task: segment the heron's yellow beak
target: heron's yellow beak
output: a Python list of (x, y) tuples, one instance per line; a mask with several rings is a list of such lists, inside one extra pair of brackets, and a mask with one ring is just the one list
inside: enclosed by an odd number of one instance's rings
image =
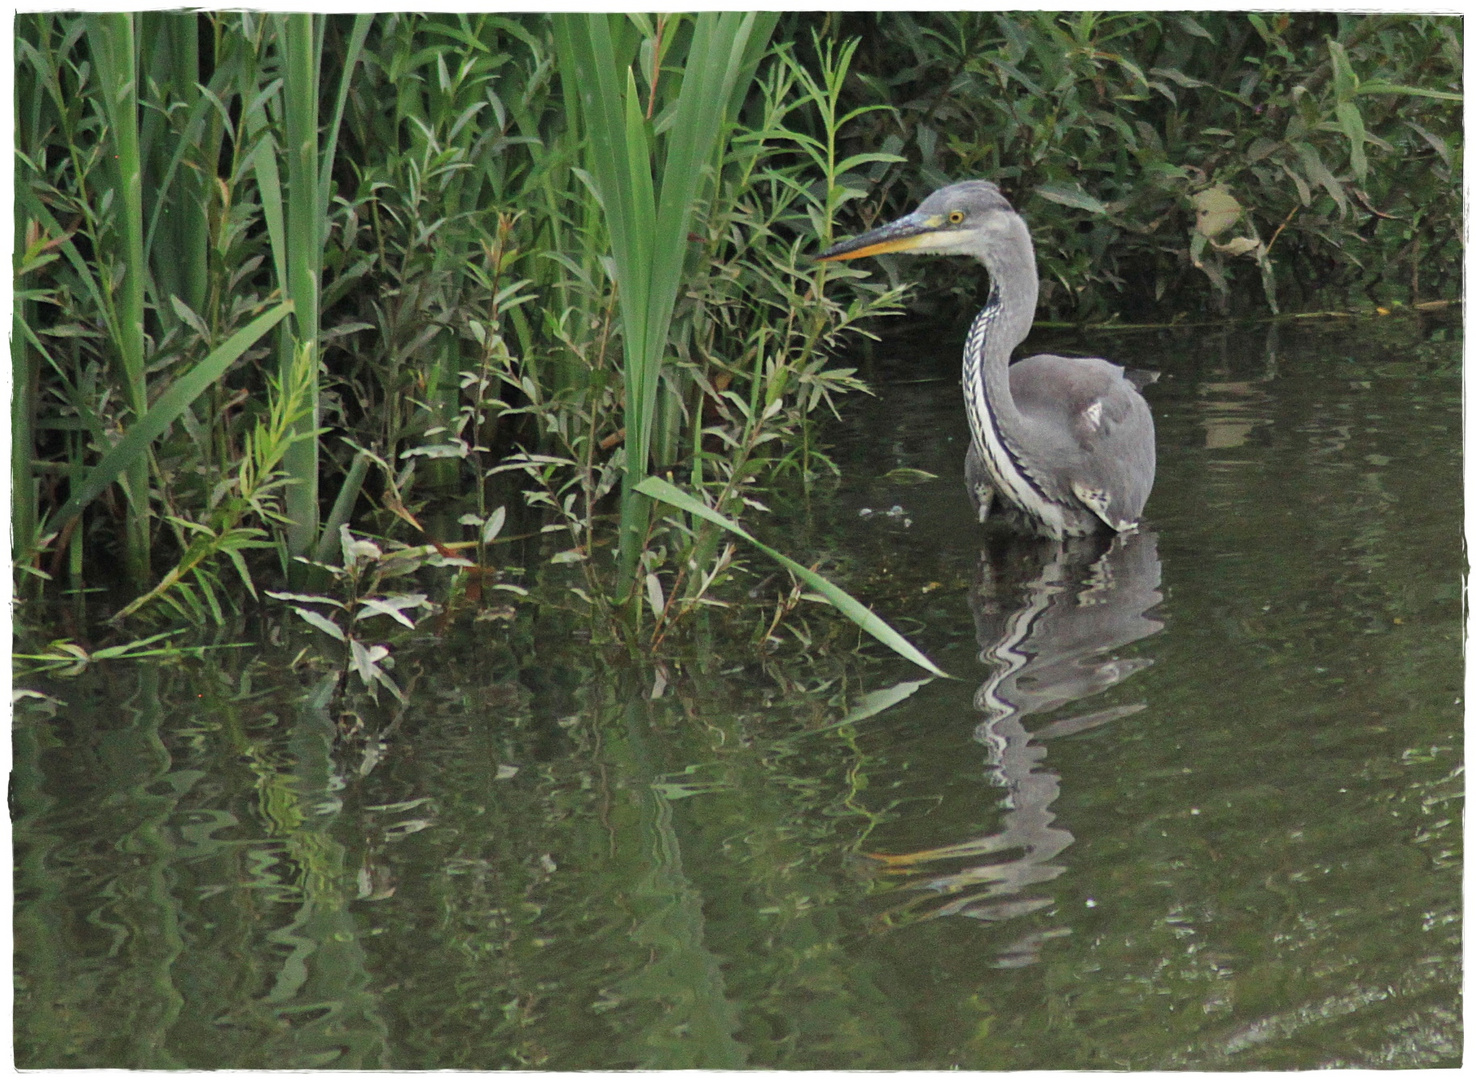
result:
[(817, 261), (841, 261), (894, 252), (938, 250), (935, 238), (947, 223), (941, 215), (921, 215), (914, 213), (857, 237), (837, 243), (817, 256)]

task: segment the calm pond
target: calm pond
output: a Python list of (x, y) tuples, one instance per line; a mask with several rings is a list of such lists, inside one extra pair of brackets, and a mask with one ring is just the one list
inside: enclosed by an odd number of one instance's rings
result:
[[(1032, 346), (1093, 352), (1162, 374), (1146, 391), (1158, 420), (1159, 480), (1138, 535), (1065, 547), (987, 537), (971, 519), (961, 480), (966, 430), (957, 384), (958, 343), (892, 338), (862, 367), (878, 398), (851, 401), (827, 440), (846, 477), (772, 538), (801, 558), (819, 559), (958, 679), (931, 681), (826, 618), (787, 619), (769, 656), (713, 635), (658, 664), (605, 663), (569, 616), (480, 622), (399, 650), (411, 701), (382, 741), (352, 734), (303, 694), (313, 677), (288, 667), (300, 644), (212, 652), (202, 661), (102, 665), (75, 679), (18, 679), (57, 701), (22, 700), (14, 722), (15, 1050), (19, 1067), (388, 1068), (1262, 1069), (1456, 1066), (1461, 1054), (1462, 528), (1460, 328), (1392, 321), (1033, 339)], [(396, 715), (388, 707), (362, 718), (372, 733)]]

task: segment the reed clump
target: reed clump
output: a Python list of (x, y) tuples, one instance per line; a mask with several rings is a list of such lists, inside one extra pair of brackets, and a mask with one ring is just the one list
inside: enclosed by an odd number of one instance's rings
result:
[(251, 597), (271, 551), (276, 579), (323, 589), (345, 525), (385, 535), (463, 508), (436, 542), (473, 545), (484, 560), (510, 510), (548, 535), (541, 559), (584, 575), (575, 593), (627, 632), (665, 634), (688, 612), (710, 604), (743, 558), (710, 524), (642, 492), (648, 475), (678, 475), (688, 496), (729, 519), (764, 510), (760, 489), (788, 471), (810, 479), (828, 463), (810, 433), (816, 410), (861, 384), (829, 359), (867, 317), (896, 309), (898, 291), (827, 278), (803, 253), (857, 186), (854, 171), (890, 156), (836, 157), (837, 98), (852, 48), (826, 50), (817, 83), (787, 45), (771, 45), (776, 15), (327, 17), (227, 14), (25, 15), (18, 21), (18, 280), (15, 414), (28, 438), (16, 459), (16, 565), (40, 586), (63, 576), (78, 596), (121, 554), (134, 597), (116, 615), (221, 622)]

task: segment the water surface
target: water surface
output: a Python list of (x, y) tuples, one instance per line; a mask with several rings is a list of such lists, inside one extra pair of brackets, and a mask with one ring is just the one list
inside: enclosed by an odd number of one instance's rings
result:
[[(612, 663), (558, 613), (425, 632), (399, 650), (410, 703), (333, 716), (311, 695), (323, 672), (298, 665), (288, 642), (163, 665), (113, 665), (72, 680), (22, 680), (57, 700), (21, 704), (14, 732), (16, 1052), (20, 1067), (98, 1067), (1261, 1069), (1454, 1066), (1460, 1058), (1461, 580), (1460, 345), (1455, 327), (1405, 323), (1260, 327), (1045, 342), (1157, 370), (1158, 483), (1138, 535), (1060, 546), (981, 533), (964, 498), (956, 343), (897, 338), (864, 370), (879, 392), (827, 435), (845, 482), (788, 500), (796, 514), (770, 539), (828, 567), (959, 679), (928, 681), (823, 616), (783, 620), (767, 654), (730, 635), (760, 624), (753, 612), (692, 631), (659, 663)], [(784, 583), (754, 579), (755, 611)]]

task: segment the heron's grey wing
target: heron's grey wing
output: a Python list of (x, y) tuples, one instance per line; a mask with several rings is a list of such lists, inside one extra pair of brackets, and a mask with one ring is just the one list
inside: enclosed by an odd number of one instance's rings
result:
[(1152, 488), (1156, 464), (1154, 424), (1146, 402), (1118, 365), (1102, 360), (1037, 355), (1010, 366), (1012, 396), (1020, 413), (1030, 422), (1035, 470), (1048, 475), (1053, 488), (1070, 493), (1111, 528), (1120, 532), (1136, 524)]

